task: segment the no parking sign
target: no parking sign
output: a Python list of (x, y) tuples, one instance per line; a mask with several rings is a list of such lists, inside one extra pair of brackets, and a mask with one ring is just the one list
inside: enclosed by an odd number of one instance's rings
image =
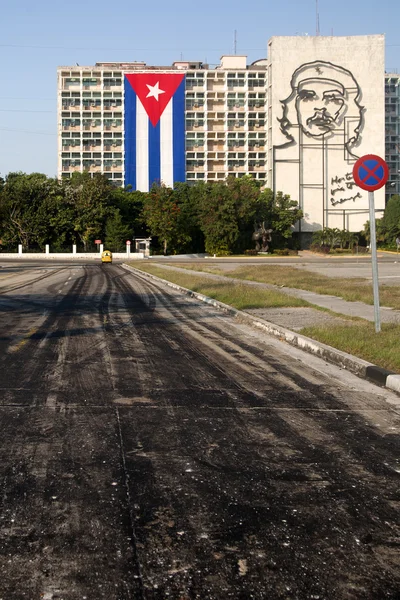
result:
[(376, 155), (370, 154), (358, 159), (354, 165), (353, 170), (353, 176), (356, 183), (359, 187), (367, 191), (372, 192), (379, 189), (385, 185), (389, 176), (389, 169), (387, 164), (384, 159)]
[(378, 269), (377, 262), (376, 239), (375, 214), (374, 201), (374, 191), (383, 187), (387, 182), (389, 175), (389, 169), (387, 164), (384, 159), (376, 155), (368, 154), (358, 159), (354, 165), (353, 170), (353, 177), (356, 184), (362, 189), (368, 191), (370, 220), (370, 241), (373, 282), (374, 300), (375, 328), (375, 332), (380, 332), (381, 328), (380, 320), (379, 301)]

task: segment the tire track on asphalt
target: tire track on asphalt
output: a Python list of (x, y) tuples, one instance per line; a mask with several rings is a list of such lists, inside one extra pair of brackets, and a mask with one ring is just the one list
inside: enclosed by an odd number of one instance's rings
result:
[[(333, 394), (324, 386), (308, 375), (306, 379), (296, 366), (286, 368), (286, 375), (278, 372), (278, 367), (271, 358), (261, 354), (259, 349), (242, 343), (238, 346), (235, 339), (222, 329), (223, 325), (218, 327), (208, 323), (207, 327), (192, 321), (189, 328), (186, 324), (188, 320), (187, 315), (172, 303), (166, 293), (167, 301), (160, 295), (160, 304), (183, 323), (182, 327), (192, 338), (196, 329), (199, 334), (196, 339), (201, 343), (201, 338), (208, 338), (215, 349), (217, 343), (223, 349), (220, 355), (222, 370), (230, 369), (231, 354), (234, 361), (239, 360), (238, 369), (244, 369), (244, 362), (248, 362), (247, 371), (251, 373), (253, 364), (254, 379), (248, 382), (241, 376), (240, 386), (245, 388), (261, 400), (266, 392), (275, 388), (280, 402), (280, 408), (290, 408), (296, 411), (308, 411), (309, 431), (315, 428), (321, 429), (321, 421), (325, 422), (322, 426), (331, 445), (335, 445), (336, 453), (340, 447), (343, 453), (348, 455), (348, 447), (352, 448), (353, 457), (366, 476), (372, 476), (377, 452), (381, 453), (381, 464), (376, 468), (389, 474), (398, 463), (396, 459), (397, 453), (396, 440), (392, 444), (374, 431), (374, 427), (365, 425), (365, 414), (352, 414), (344, 397), (339, 400), (340, 388), (336, 389)], [(360, 450), (353, 434), (358, 430), (367, 443), (365, 447)], [(344, 426), (338, 422), (336, 411), (347, 413)], [(257, 374), (259, 368), (259, 380), (264, 379), (262, 391), (255, 391)], [(368, 412), (366, 400), (364, 396), (359, 404), (364, 413)], [(273, 379), (269, 386), (265, 385), (272, 375)], [(296, 397), (286, 389), (296, 390)], [(369, 403), (372, 411), (377, 401)], [(301, 406), (297, 405), (300, 396)], [(368, 448), (374, 448), (371, 453)], [(389, 446), (391, 450), (388, 457)], [(200, 354), (205, 354), (199, 349)], [(368, 471), (365, 465), (369, 465)]]
[[(37, 383), (36, 406), (23, 411), (25, 438), (17, 434), (12, 469), (6, 473), (5, 511), (16, 515), (19, 522), (18, 531), (3, 530), (2, 537), (5, 547), (14, 548), (13, 566), (2, 571), (4, 576), (0, 585), (0, 591), (16, 589), (29, 590), (26, 597), (31, 598), (40, 596), (77, 598), (90, 591), (98, 598), (112, 599), (115, 594), (127, 600), (138, 596), (134, 594), (135, 585), (128, 583), (121, 570), (127, 554), (119, 524), (121, 512), (119, 507), (124, 506), (118, 484), (114, 487), (116, 463), (107, 450), (113, 447), (118, 459), (119, 444), (108, 424), (110, 414), (115, 417), (114, 408), (95, 410), (80, 408), (70, 410), (64, 388), (71, 363), (78, 367), (73, 354), (76, 340), (85, 336), (85, 311), (90, 309), (82, 296), (90, 292), (91, 283), (87, 271), (50, 315), (40, 332), (30, 342), (31, 352), (29, 361), (38, 363), (41, 368), (47, 363), (47, 374)], [(25, 472), (25, 487), (30, 493), (29, 507), (36, 507), (33, 513), (26, 511), (21, 503), (20, 494), (15, 494), (16, 472)], [(98, 573), (98, 561), (105, 560), (105, 550), (96, 548), (96, 539), (100, 535), (103, 539), (102, 543), (110, 550), (107, 572)], [(36, 368), (28, 368), (24, 379), (28, 384), (37, 374)], [(28, 547), (24, 551), (20, 539), (30, 539), (29, 546), (35, 548), (33, 560)], [(95, 296), (105, 283), (101, 275), (93, 292)], [(77, 559), (81, 553), (83, 560), (83, 571), (78, 567)], [(74, 539), (79, 540), (76, 555)], [(102, 333), (102, 328), (97, 321), (98, 330)], [(101, 506), (104, 514), (98, 513)], [(101, 443), (97, 432), (101, 432)], [(20, 412), (16, 418), (21, 419)]]
[(0, 288), (0, 295), (6, 294), (12, 291), (22, 289), (31, 285), (34, 285), (42, 280), (52, 276), (66, 270), (70, 269), (69, 265), (68, 267), (63, 267), (53, 270), (49, 273), (40, 276), (25, 283), (20, 284), (3, 288)]
[[(28, 432), (25, 438), (18, 432), (15, 439), (11, 438), (12, 467), (7, 467), (4, 479), (3, 514), (10, 516), (9, 523), (19, 522), (17, 530), (12, 526), (1, 530), (2, 546), (13, 549), (14, 561), (11, 570), (3, 568), (3, 583), (0, 583), (0, 590), (9, 594), (11, 589), (26, 589), (26, 577), (28, 581), (29, 590), (26, 597), (37, 597), (43, 587), (41, 580), (43, 576), (42, 561), (43, 544), (38, 533), (43, 530), (43, 513), (46, 495), (45, 489), (52, 452), (61, 452), (61, 443), (57, 437), (56, 414), (54, 400), (47, 392), (47, 380), (41, 376), (43, 372), (42, 355), (46, 356), (46, 362), (51, 365), (58, 353), (49, 351), (49, 339), (45, 334), (60, 318), (60, 312), (64, 312), (70, 300), (65, 297), (55, 309), (56, 314), (49, 315), (36, 335), (30, 337), (23, 355), (9, 355), (6, 359), (7, 376), (11, 381), (20, 380), (21, 373), (23, 393), (19, 395), (17, 402), (23, 400), (27, 389), (35, 391), (29, 404), (22, 402), (20, 409), (14, 409), (13, 414), (18, 416), (20, 431)], [(21, 494), (15, 492), (19, 477), (23, 477), (24, 499), (30, 494), (30, 513), (21, 502)], [(35, 553), (29, 564), (24, 560), (25, 546), (31, 544), (35, 549)], [(82, 282), (78, 279), (73, 287), (75, 294), (83, 286)], [(3, 423), (10, 413), (9, 409), (3, 409)], [(11, 588), (4, 587), (10, 580)], [(47, 344), (39, 343), (46, 338)], [(19, 412), (24, 404), (23, 413)], [(45, 406), (48, 398), (49, 405)], [(27, 540), (25, 544), (20, 540)]]
[[(113, 384), (109, 369), (104, 374), (104, 354), (107, 350), (107, 341), (104, 334), (103, 322), (99, 319), (104, 305), (108, 305), (110, 294), (109, 284), (100, 266), (90, 270), (92, 276), (83, 289), (77, 306), (78, 314), (74, 323), (79, 326), (74, 330), (79, 334), (72, 338), (71, 345), (72, 356), (67, 366), (67, 379), (75, 376), (73, 386), (76, 395), (81, 396), (84, 410), (78, 410), (74, 416), (74, 429), (86, 433), (87, 440), (84, 446), (98, 458), (91, 468), (96, 471), (95, 485), (100, 486), (110, 469), (107, 464), (112, 463), (112, 473), (108, 478), (108, 486), (113, 479), (112, 486), (111, 506), (106, 513), (115, 514), (114, 520), (121, 520), (120, 531), (112, 545), (119, 544), (117, 551), (118, 563), (128, 561), (130, 568), (114, 565), (120, 574), (118, 578), (112, 575), (96, 572), (98, 583), (92, 582), (91, 592), (96, 586), (98, 597), (110, 599), (117, 592), (119, 598), (141, 598), (140, 581), (136, 576), (135, 559), (132, 555), (132, 545), (128, 548), (125, 542), (126, 535), (130, 536), (129, 521), (129, 507), (124, 496), (124, 475), (120, 463), (120, 457), (122, 450), (118, 436), (118, 416), (111, 404), (113, 393)], [(94, 513), (97, 528), (105, 533), (109, 527), (104, 516), (89, 504), (89, 510), (81, 508), (78, 513)], [(101, 448), (105, 445), (100, 440), (100, 436), (112, 441), (113, 453), (111, 458)], [(65, 574), (63, 580), (68, 581), (73, 564), (72, 560), (69, 570), (64, 568)], [(114, 419), (116, 432), (110, 439), (110, 424)], [(89, 470), (85, 478), (88, 488), (92, 487)], [(99, 406), (103, 405), (102, 410), (92, 406), (95, 397)], [(87, 568), (85, 576), (88, 583), (92, 576)], [(88, 592), (88, 588), (82, 587), (82, 593)], [(100, 551), (99, 560), (104, 556)], [(80, 368), (76, 374), (76, 365)], [(123, 534), (123, 541), (119, 539)], [(58, 574), (56, 580), (60, 578)]]
[[(325, 438), (315, 445), (315, 439), (304, 437), (304, 432), (293, 426), (293, 418), (281, 413), (278, 408), (269, 418), (268, 426), (274, 433), (276, 439), (289, 439), (299, 456), (304, 458), (305, 464), (313, 465), (317, 469), (310, 473), (311, 479), (316, 477), (327, 486), (333, 486), (333, 496), (343, 494), (343, 491), (358, 513), (366, 513), (371, 510), (381, 515), (381, 520), (389, 519), (388, 528), (377, 525), (378, 521), (373, 525), (374, 533), (382, 546), (386, 538), (386, 552), (391, 555), (391, 560), (394, 560), (390, 539), (398, 533), (392, 527), (396, 522), (396, 514), (388, 502), (383, 503), (381, 498), (378, 503), (372, 499), (379, 496), (379, 491), (382, 484), (382, 475), (386, 477), (393, 476), (393, 472), (384, 467), (374, 475), (379, 475), (372, 486), (366, 479), (372, 475), (370, 469), (365, 471), (366, 465), (370, 464), (371, 455), (366, 456), (364, 461), (362, 453), (358, 453), (357, 459), (364, 469), (364, 485), (355, 485), (360, 483), (359, 477), (363, 475), (359, 464), (354, 471), (349, 470), (349, 456), (345, 449), (356, 430), (359, 436), (365, 435), (366, 439), (374, 442), (374, 447), (379, 441), (385, 449), (390, 451), (390, 444), (373, 431), (371, 436), (371, 430), (359, 416), (355, 418), (350, 414), (346, 419), (353, 419), (348, 436), (343, 440), (340, 424), (335, 430), (336, 442), (332, 449), (339, 456), (333, 457), (331, 453), (326, 451), (324, 446), (328, 438), (329, 428), (338, 415), (330, 415), (329, 408), (336, 410), (346, 410), (347, 406), (340, 402), (331, 393), (325, 393), (324, 403), (326, 403), (329, 422), (322, 427), (325, 432)], [(321, 387), (316, 386), (306, 398), (304, 394), (300, 396), (302, 407), (307, 399), (305, 408), (309, 411), (316, 407), (311, 403), (319, 398), (317, 394), (321, 394)], [(304, 475), (301, 475), (302, 468), (300, 463), (292, 472), (292, 479), (299, 477), (304, 480)], [(167, 344), (169, 339), (165, 335), (165, 330), (174, 327), (171, 323), (167, 323), (163, 318), (164, 328), (161, 333)], [(296, 373), (296, 385), (303, 386), (307, 381)], [(294, 393), (290, 404), (294, 410), (298, 394)], [(317, 420), (319, 413), (315, 417), (315, 423), (312, 423), (312, 428), (317, 429)], [(324, 468), (317, 466), (317, 456)], [(289, 468), (288, 477), (289, 481), (291, 477)], [(364, 502), (367, 510), (362, 509)], [(342, 473), (347, 467), (347, 474)], [(394, 445), (391, 449), (393, 457)], [(295, 471), (300, 468), (298, 475)], [(158, 287), (150, 285), (153, 289)], [(365, 500), (367, 494), (369, 501)], [(392, 484), (393, 494), (395, 489)], [(368, 488), (364, 487), (368, 482)], [(164, 291), (159, 293), (163, 295)]]

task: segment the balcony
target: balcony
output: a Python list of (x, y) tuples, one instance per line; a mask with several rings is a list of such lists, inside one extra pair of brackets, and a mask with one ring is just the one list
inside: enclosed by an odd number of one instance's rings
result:
[(224, 121), (208, 121), (208, 131), (224, 131), (225, 127), (225, 125)]
[(207, 91), (224, 91), (225, 86), (225, 82), (222, 80), (218, 80), (214, 81), (208, 81), (207, 84)]
[(208, 164), (208, 171), (213, 172), (225, 172), (225, 167), (224, 163), (215, 163), (211, 161), (209, 161)]
[(225, 147), (224, 141), (216, 143), (218, 142), (215, 142), (209, 141), (208, 144), (208, 151), (224, 151)]

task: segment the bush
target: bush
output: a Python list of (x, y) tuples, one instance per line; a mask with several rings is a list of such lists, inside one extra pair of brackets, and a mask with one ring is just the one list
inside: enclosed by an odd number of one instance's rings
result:
[(330, 251), (333, 254), (350, 254), (352, 253), (352, 249), (350, 248), (335, 248)]
[(313, 252), (325, 254), (329, 254), (331, 249), (332, 248), (328, 245), (322, 244), (322, 245), (313, 243), (315, 244), (311, 244), (310, 249)]
[(249, 249), (244, 251), (244, 254), (248, 256), (256, 256), (258, 255), (258, 251), (254, 249)]
[(279, 256), (297, 256), (299, 251), (287, 248), (285, 248), (283, 249), (277, 249), (273, 250), (273, 254)]
[(364, 246), (354, 246), (352, 249), (353, 254), (357, 254), (357, 253), (361, 254), (363, 253), (367, 253), (369, 252), (369, 248)]

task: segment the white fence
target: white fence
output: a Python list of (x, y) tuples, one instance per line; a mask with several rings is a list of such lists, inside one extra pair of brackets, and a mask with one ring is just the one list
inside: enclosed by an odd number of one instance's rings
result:
[[(71, 259), (69, 260), (82, 259), (93, 260), (100, 259), (104, 248), (103, 244), (100, 243), (98, 252), (85, 253), (77, 252), (75, 244), (72, 248), (72, 253), (64, 252), (57, 252), (51, 253), (49, 245), (46, 245), (46, 249), (45, 252), (38, 252), (32, 253), (23, 251), (22, 245), (18, 245), (18, 253), (6, 253), (0, 252), (0, 258), (29, 259)], [(143, 259), (145, 256), (145, 252), (131, 252), (128, 244), (125, 252), (113, 252), (113, 258), (129, 260)]]

